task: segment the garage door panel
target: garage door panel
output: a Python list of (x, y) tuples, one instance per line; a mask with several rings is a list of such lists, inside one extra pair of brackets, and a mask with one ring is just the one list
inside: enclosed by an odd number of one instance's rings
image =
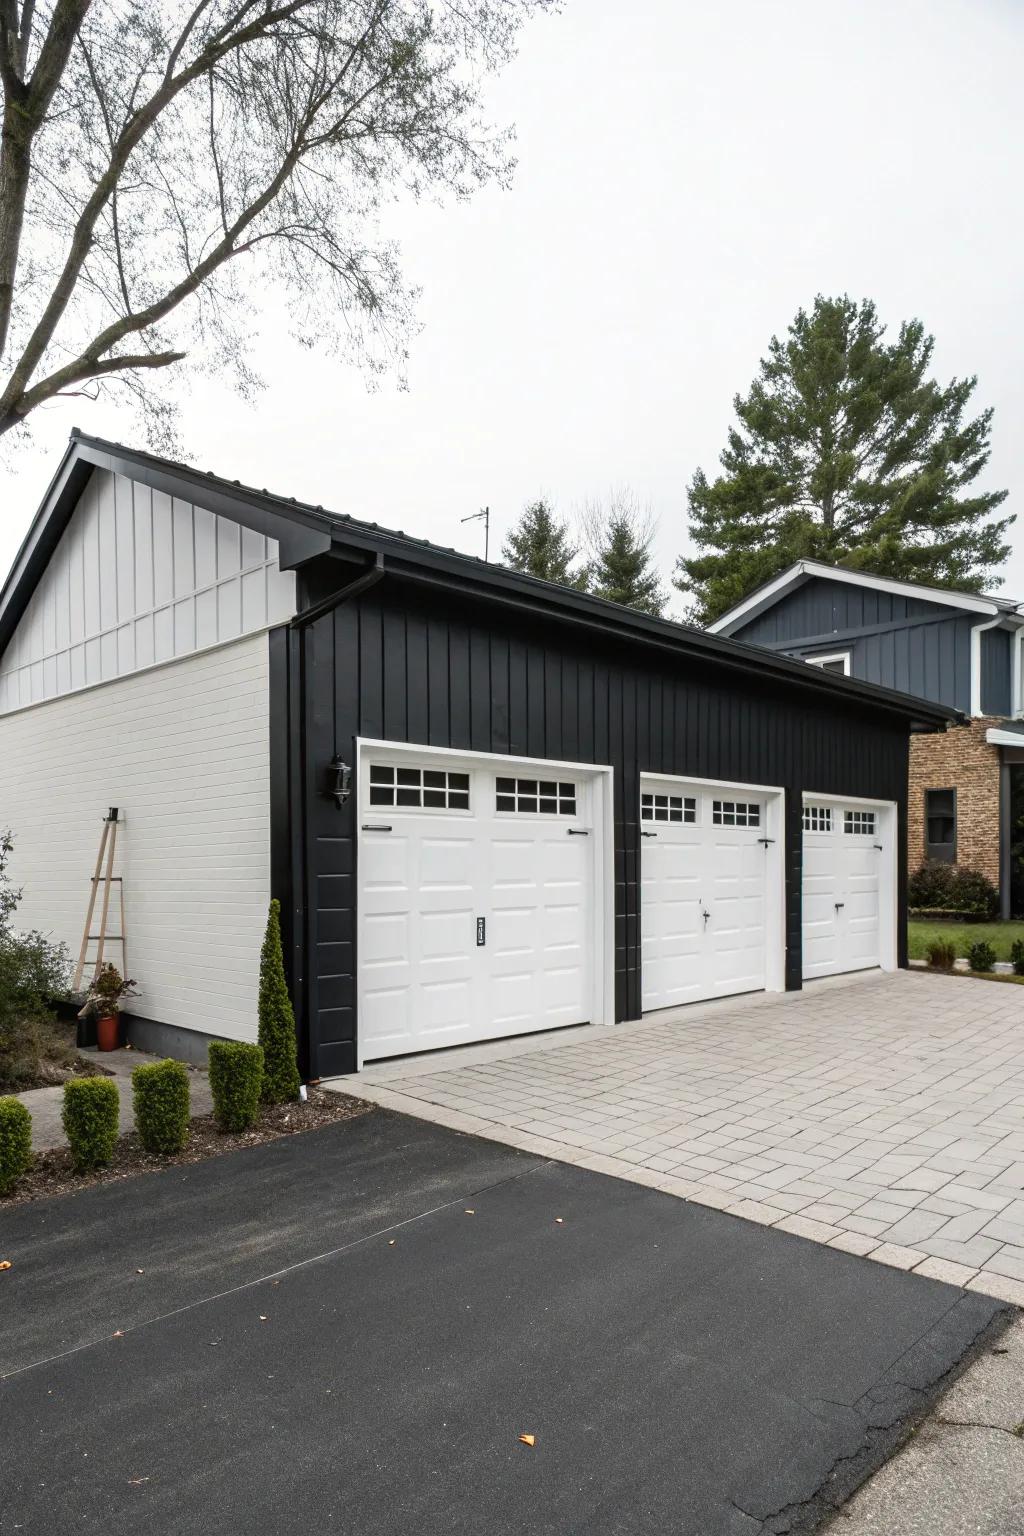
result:
[(812, 819), (816, 830), (804, 832), (803, 923), (803, 975), (808, 979), (878, 966), (881, 960), (882, 878), (890, 878), (881, 840), (885, 808), (880, 805), (873, 808), (835, 802), (813, 806), (807, 801), (804, 810), (805, 829)]
[(368, 915), (365, 927), (361, 959), (366, 965), (393, 964), (407, 964), (410, 944), (408, 914), (380, 912)]

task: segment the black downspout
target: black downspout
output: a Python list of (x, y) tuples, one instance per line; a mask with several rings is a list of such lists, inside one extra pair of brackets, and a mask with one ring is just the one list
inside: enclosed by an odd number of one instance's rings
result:
[(999, 864), (1000, 914), (1003, 921), (1011, 918), (1011, 888), (1012, 874), (1011, 861), (1012, 839), (1011, 816), (1011, 765), (1001, 747), (999, 771)]

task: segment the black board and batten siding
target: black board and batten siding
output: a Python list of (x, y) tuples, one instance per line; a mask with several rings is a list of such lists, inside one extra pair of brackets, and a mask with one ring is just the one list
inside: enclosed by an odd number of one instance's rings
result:
[[(387, 581), (301, 628), (274, 631), (271, 647), (275, 891), (290, 891), (287, 922), (292, 986), (312, 1076), (354, 1071), (356, 1059), (356, 790), (340, 810), (330, 795), (329, 763), (336, 753), (354, 766), (357, 736), (484, 752), (611, 765), (614, 770), (616, 1019), (640, 1015), (639, 775), (646, 771), (783, 786), (787, 790), (786, 857), (787, 986), (801, 985), (801, 793), (805, 789), (896, 801), (904, 828), (907, 775), (906, 721), (842, 700), (817, 699), (797, 688), (755, 679), (701, 658), (677, 660), (642, 644), (614, 644), (600, 635)], [(900, 833), (900, 889), (905, 883), (905, 836)]]

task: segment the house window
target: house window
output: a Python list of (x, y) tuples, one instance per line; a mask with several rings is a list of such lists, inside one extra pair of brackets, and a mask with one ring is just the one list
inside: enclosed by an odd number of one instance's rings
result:
[(804, 804), (803, 809), (803, 830), (810, 832), (831, 832), (833, 824), (832, 819), (832, 808), (827, 806)]
[(504, 777), (497, 777), (496, 783), (495, 807), (497, 811), (524, 814), (576, 815), (576, 784), (570, 782)]
[(641, 820), (692, 824), (696, 822), (696, 798), (663, 794), (643, 793), (641, 797)]
[(756, 803), (713, 800), (713, 825), (739, 827), (755, 827), (760, 825), (760, 806)]
[(459, 810), (468, 810), (470, 806), (469, 773), (419, 768), (398, 767), (371, 763), (369, 797), (370, 805), (400, 807)]
[(938, 860), (951, 863), (956, 861), (956, 790), (952, 788), (940, 789), (925, 790), (925, 829), (926, 857), (930, 860)]
[(874, 811), (846, 810), (844, 814), (844, 834), (874, 836), (876, 828), (876, 817)]
[(844, 675), (850, 675), (851, 667), (851, 655), (849, 651), (838, 653), (831, 653), (804, 657), (807, 663), (818, 668), (823, 671)]

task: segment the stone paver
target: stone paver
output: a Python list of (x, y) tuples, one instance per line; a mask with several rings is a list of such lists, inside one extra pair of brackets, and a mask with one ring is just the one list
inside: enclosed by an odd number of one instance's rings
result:
[(903, 971), (813, 983), (800, 993), (758, 995), (673, 1010), (613, 1029), (588, 1027), (375, 1065), (333, 1085), (402, 1111), (651, 1186), (854, 1252), (958, 1282), (1024, 1304), (1024, 989)]

